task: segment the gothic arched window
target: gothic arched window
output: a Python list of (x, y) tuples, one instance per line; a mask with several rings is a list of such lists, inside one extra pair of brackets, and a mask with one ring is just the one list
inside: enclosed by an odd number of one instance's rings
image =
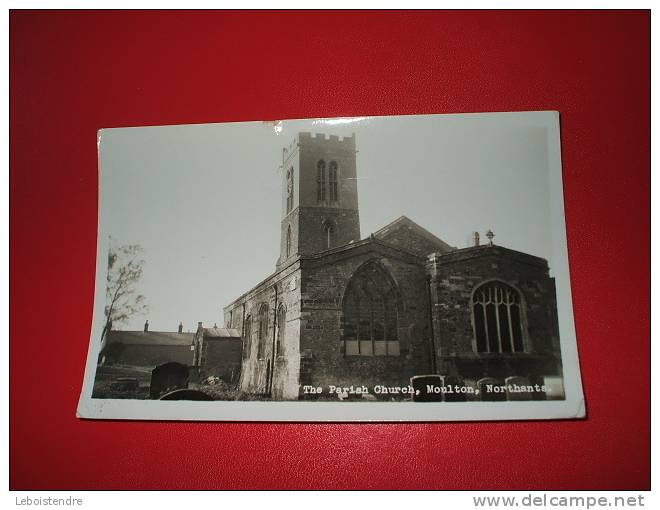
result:
[(287, 214), (290, 213), (293, 207), (294, 182), (294, 170), (292, 166), (288, 171), (286, 180), (287, 190), (287, 195), (286, 210)]
[(338, 166), (336, 162), (332, 161), (329, 166), (329, 198), (330, 202), (334, 202), (338, 201)]
[(343, 305), (343, 337), (346, 356), (359, 355), (363, 356), (382, 355), (399, 355), (397, 304), (397, 295), (395, 287), (389, 275), (379, 264), (371, 262), (364, 265), (351, 278), (344, 296)]
[(291, 253), (291, 227), (289, 224), (287, 228), (286, 239), (286, 258), (290, 257)]
[(279, 306), (277, 316), (277, 323), (278, 331), (277, 329), (276, 348), (276, 356), (280, 357), (284, 356), (284, 345), (286, 330), (286, 308), (283, 304)]
[(323, 232), (326, 239), (326, 244), (328, 249), (332, 248), (331, 247), (332, 242), (332, 235), (335, 230), (334, 222), (329, 219), (324, 219), (322, 223)]
[(245, 320), (243, 334), (243, 358), (246, 359), (250, 357), (251, 338), (252, 328), (252, 318), (249, 314)]
[(258, 359), (263, 359), (265, 354), (265, 349), (267, 341), (268, 325), (268, 315), (269, 309), (267, 304), (263, 303), (259, 309), (258, 342), (258, 346), (257, 355)]
[(473, 292), (472, 305), (473, 321), (477, 353), (501, 353), (524, 352), (524, 328), (522, 318), (522, 299), (519, 291), (501, 281), (491, 281), (480, 286)]
[(326, 191), (326, 180), (325, 178), (326, 164), (324, 160), (320, 160), (317, 164), (317, 201), (321, 202), (325, 201)]

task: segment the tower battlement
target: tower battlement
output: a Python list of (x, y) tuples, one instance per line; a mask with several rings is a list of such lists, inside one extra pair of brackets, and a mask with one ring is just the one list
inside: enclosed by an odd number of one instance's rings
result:
[(355, 136), (354, 132), (351, 136), (346, 136), (332, 135), (324, 133), (300, 132), (294, 138), (291, 143), (283, 148), (283, 163), (300, 147), (308, 147), (311, 149), (318, 147), (322, 147), (324, 151), (355, 151)]

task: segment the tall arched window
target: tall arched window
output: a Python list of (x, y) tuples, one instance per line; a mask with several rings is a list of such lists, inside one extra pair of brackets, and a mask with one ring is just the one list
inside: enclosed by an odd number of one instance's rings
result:
[(346, 356), (399, 355), (397, 304), (397, 295), (395, 287), (389, 275), (379, 264), (372, 262), (364, 265), (353, 275), (347, 287), (343, 302), (343, 333), (345, 352)]
[(252, 330), (252, 318), (249, 314), (245, 320), (244, 324), (243, 337), (243, 358), (246, 359), (250, 357), (251, 340)]
[(263, 359), (265, 354), (265, 349), (267, 341), (268, 333), (268, 315), (269, 309), (267, 304), (263, 303), (259, 309), (258, 343), (258, 347), (257, 354), (258, 359)]
[(322, 223), (322, 227), (326, 241), (326, 247), (330, 250), (332, 243), (332, 235), (335, 231), (335, 227), (334, 222), (330, 219), (324, 219)]
[(317, 164), (317, 201), (321, 202), (325, 201), (326, 197), (326, 177), (325, 179), (326, 164), (324, 160), (320, 160)]
[(338, 201), (338, 166), (336, 162), (332, 161), (329, 166), (329, 198), (330, 202), (334, 202)]
[(477, 352), (484, 353), (501, 353), (524, 352), (524, 328), (522, 318), (522, 300), (519, 291), (501, 281), (491, 281), (480, 286), (473, 292), (472, 303), (473, 321)]
[(292, 166), (287, 173), (286, 186), (287, 184), (287, 197), (286, 208), (287, 214), (290, 213), (293, 207), (294, 183), (294, 170)]
[(286, 239), (286, 258), (290, 257), (291, 253), (291, 227), (289, 224), (287, 228)]
[(284, 350), (286, 330), (286, 308), (283, 304), (279, 306), (277, 316), (277, 326), (278, 328), (276, 342), (276, 357), (284, 357)]

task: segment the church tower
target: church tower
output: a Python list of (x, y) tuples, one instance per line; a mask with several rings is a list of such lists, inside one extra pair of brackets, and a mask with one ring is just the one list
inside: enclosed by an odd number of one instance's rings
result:
[(281, 250), (277, 265), (281, 266), (298, 255), (310, 255), (360, 240), (360, 234), (356, 169), (355, 135), (348, 137), (331, 136), (301, 132), (291, 144), (283, 149), (282, 191)]

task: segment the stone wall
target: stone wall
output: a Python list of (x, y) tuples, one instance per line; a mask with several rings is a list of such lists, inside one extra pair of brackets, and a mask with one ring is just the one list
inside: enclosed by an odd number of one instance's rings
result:
[[(360, 240), (359, 215), (358, 210), (320, 207), (302, 208), (299, 214), (299, 223), (298, 227), (300, 234), (298, 242), (298, 253), (305, 255), (313, 254)], [(328, 246), (328, 237), (324, 225), (329, 222), (333, 226), (330, 235), (330, 246)]]
[[(301, 355), (300, 384), (327, 387), (331, 385), (367, 385), (370, 389), (376, 384), (407, 385), (411, 376), (429, 372), (431, 353), (428, 323), (429, 311), (426, 287), (426, 277), (423, 261), (411, 256), (407, 256), (376, 243), (370, 243), (347, 253), (324, 257), (318, 261), (304, 259), (302, 272)], [(398, 320), (399, 356), (347, 356), (344, 349), (342, 315), (342, 298), (351, 277), (362, 265), (373, 260), (392, 276), (399, 293)]]
[[(241, 390), (252, 394), (269, 395), (276, 399), (296, 399), (298, 395), (299, 357), (300, 283), (299, 262), (294, 262), (271, 276), (229, 305), (224, 310), (226, 325), (231, 320), (231, 326), (240, 332), (242, 339), (242, 364), (239, 385)], [(278, 326), (276, 322), (276, 310), (282, 305), (286, 307), (286, 316), (285, 337), (278, 356), (274, 351)], [(259, 356), (259, 312), (263, 304), (268, 306), (267, 322), (261, 356)], [(250, 322), (249, 335), (245, 333)]]
[[(278, 267), (288, 264), (299, 255), (309, 255), (355, 242), (360, 241), (359, 214), (358, 210), (323, 207), (306, 207), (304, 208), (296, 208), (281, 221), (281, 234), (280, 256), (277, 262)], [(289, 226), (291, 230), (291, 245), (289, 258), (286, 256), (287, 250), (287, 232)], [(328, 223), (332, 224), (332, 231), (330, 235), (330, 245), (328, 248), (328, 237), (324, 226)]]
[[(497, 246), (484, 245), (431, 256), (427, 265), (431, 278), (431, 288), (434, 305), (434, 339), (438, 363), (438, 372), (442, 374), (458, 375), (475, 381), (484, 377), (500, 377), (518, 376), (531, 377), (561, 375), (561, 369), (554, 279), (549, 277), (547, 262), (543, 259)], [(471, 305), (473, 291), (481, 284), (490, 280), (499, 280), (515, 288), (521, 293), (523, 301), (522, 323), (524, 331), (525, 352), (515, 353), (477, 353)]]
[(212, 376), (218, 377), (227, 383), (237, 383), (239, 379), (241, 371), (241, 338), (236, 338), (206, 337), (202, 343), (201, 364), (199, 372), (200, 378), (202, 379)]

